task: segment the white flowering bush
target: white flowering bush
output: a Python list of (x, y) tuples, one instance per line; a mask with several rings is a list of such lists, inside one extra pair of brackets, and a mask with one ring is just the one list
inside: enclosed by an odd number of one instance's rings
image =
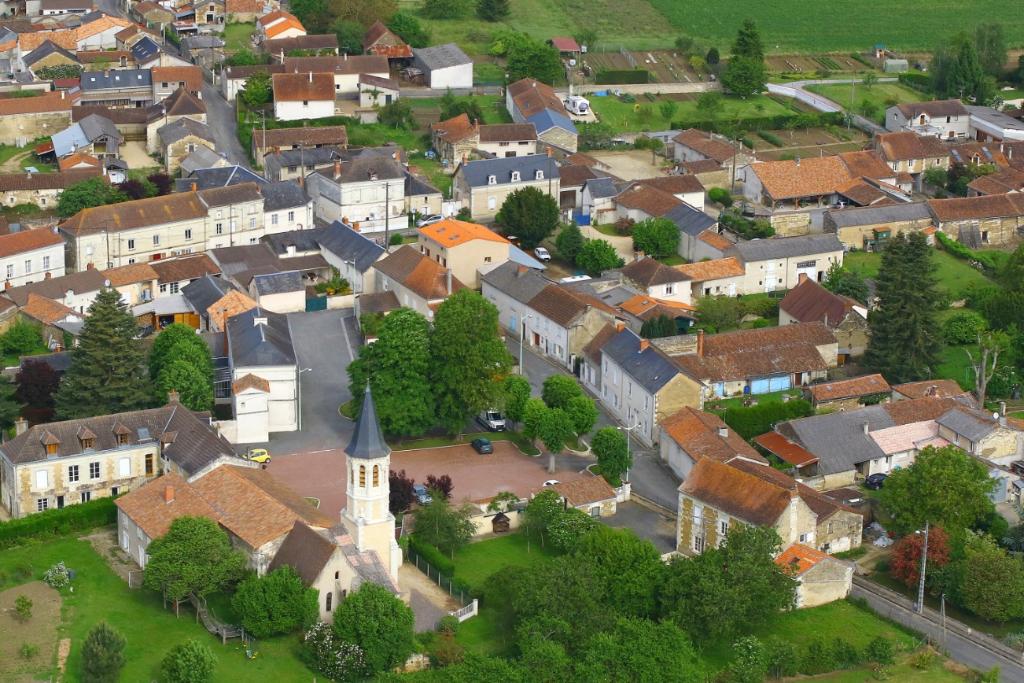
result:
[(43, 577), (44, 582), (51, 587), (59, 590), (67, 587), (70, 583), (70, 576), (65, 564), (61, 561), (46, 571)]
[(304, 650), (307, 663), (324, 675), (335, 681), (351, 681), (364, 679), (366, 673), (366, 664), (363, 650), (357, 645), (339, 640), (330, 625), (323, 622), (317, 622), (304, 636)]

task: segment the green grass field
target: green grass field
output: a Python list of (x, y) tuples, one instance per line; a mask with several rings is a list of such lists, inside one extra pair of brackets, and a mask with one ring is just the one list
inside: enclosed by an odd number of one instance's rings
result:
[[(159, 594), (145, 589), (130, 590), (125, 582), (114, 573), (88, 542), (68, 537), (41, 544), (33, 544), (5, 550), (0, 556), (0, 572), (10, 581), (15, 575), (15, 569), (23, 565), (31, 565), (32, 580), (38, 580), (49, 567), (61, 561), (76, 572), (72, 591), (64, 590), (60, 637), (72, 639), (67, 668), (67, 680), (82, 681), (81, 645), (89, 629), (101, 620), (106, 620), (124, 635), (127, 641), (121, 681), (149, 681), (158, 679), (160, 661), (171, 648), (191, 638), (197, 638), (212, 650), (217, 658), (214, 681), (254, 680), (305, 683), (313, 678), (313, 674), (297, 658), (298, 638), (294, 636), (263, 640), (258, 643), (258, 656), (253, 660), (246, 659), (240, 640), (235, 639), (223, 645), (198, 624), (191, 609), (182, 608), (180, 619), (175, 617), (173, 611), (163, 609)], [(50, 659), (55, 653), (40, 653), (40, 658)]]
[(935, 368), (935, 376), (944, 379), (950, 379), (958, 383), (965, 389), (974, 389), (974, 372), (971, 368), (971, 361), (967, 356), (967, 351), (971, 351), (977, 359), (977, 345), (971, 344), (965, 346), (944, 346), (939, 356), (940, 360), (939, 367)]
[(1006, 5), (998, 0), (977, 0), (967, 3), (957, 0), (943, 0), (927, 5), (912, 3), (890, 3), (883, 0), (839, 0), (827, 3), (807, 3), (788, 0), (769, 2), (758, 0), (734, 0), (726, 5), (674, 0), (650, 0), (653, 7), (662, 12), (678, 31), (689, 34), (705, 45), (715, 45), (725, 52), (731, 44), (738, 28), (749, 17), (757, 22), (767, 52), (799, 51), (868, 51), (878, 42), (900, 50), (930, 50), (960, 31), (970, 31), (986, 17), (998, 17), (1010, 45), (1018, 45), (1024, 42), (1024, 12), (1007, 13), (1002, 11)]
[(225, 26), (223, 38), (225, 42), (225, 50), (229, 53), (245, 49), (252, 50), (252, 45), (250, 39), (251, 35), (255, 32), (255, 23), (230, 23)]
[[(991, 284), (991, 280), (981, 273), (964, 262), (943, 251), (933, 251), (933, 260), (936, 266), (935, 275), (938, 282), (938, 289), (948, 293), (954, 300), (963, 298), (971, 286)], [(877, 252), (850, 252), (844, 258), (844, 266), (868, 278), (876, 278), (881, 261), (881, 254)]]
[[(459, 101), (470, 101), (475, 100), (480, 107), (484, 119), (480, 122), (485, 124), (498, 123), (510, 123), (511, 119), (505, 107), (503, 98), (499, 95), (477, 95), (479, 96), (455, 97)], [(414, 114), (428, 110), (433, 110), (439, 115), (441, 104), (441, 97), (415, 98), (405, 98), (413, 110)]]
[[(863, 102), (867, 101), (874, 105), (876, 112), (872, 119), (884, 124), (885, 109), (895, 104), (908, 102), (918, 102), (928, 98), (925, 94), (897, 83), (882, 83), (876, 84), (869, 88), (859, 83), (852, 86), (853, 108), (854, 112), (861, 112)], [(828, 98), (847, 109), (850, 109), (851, 95), (851, 84), (838, 84), (836, 85), (816, 85), (808, 86), (808, 90)]]
[[(616, 96), (592, 97), (588, 98), (595, 113), (601, 122), (608, 124), (617, 132), (636, 132), (666, 130), (671, 127), (671, 122), (680, 122), (685, 125), (705, 120), (709, 117), (697, 110), (696, 99), (675, 102), (678, 106), (670, 119), (665, 118), (660, 110), (660, 99), (653, 102), (642, 96), (638, 97), (636, 103), (621, 102)], [(716, 119), (724, 121), (735, 120), (752, 117), (782, 115), (797, 115), (793, 110), (768, 97), (758, 96), (745, 99), (734, 97), (726, 97), (722, 98), (723, 107)]]
[(456, 577), (466, 582), (474, 589), (481, 588), (486, 579), (501, 569), (508, 566), (527, 567), (543, 562), (554, 555), (550, 551), (541, 547), (535, 540), (528, 543), (525, 533), (514, 533), (508, 535), (467, 545), (455, 554)]

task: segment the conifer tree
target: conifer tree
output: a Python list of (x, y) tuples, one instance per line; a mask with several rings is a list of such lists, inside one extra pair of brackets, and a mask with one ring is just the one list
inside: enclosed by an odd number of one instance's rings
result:
[(76, 347), (71, 352), (71, 364), (64, 376), (56, 396), (56, 417), (62, 420), (103, 415), (143, 408), (150, 404), (152, 394), (147, 382), (143, 351), (136, 337), (137, 324), (117, 290), (108, 288), (99, 293), (90, 308)]

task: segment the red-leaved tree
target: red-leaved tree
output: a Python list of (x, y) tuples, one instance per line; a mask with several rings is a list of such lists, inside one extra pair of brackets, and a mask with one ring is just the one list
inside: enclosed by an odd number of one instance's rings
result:
[(446, 474), (439, 477), (432, 475), (427, 476), (425, 484), (428, 489), (439, 492), (445, 499), (450, 499), (451, 494), (453, 487), (453, 483), (451, 477)]
[(396, 514), (408, 510), (412, 504), (414, 497), (413, 487), (414, 485), (414, 480), (406, 475), (406, 471), (404, 469), (398, 472), (391, 470), (389, 474), (389, 487), (390, 491), (389, 504), (389, 508), (392, 514)]
[[(922, 549), (924, 542), (924, 536), (920, 533), (913, 533), (905, 536), (894, 544), (890, 564), (890, 572), (893, 577), (910, 587), (916, 587), (919, 580)], [(931, 527), (929, 533), (928, 553), (927, 557), (929, 569), (942, 567), (949, 563), (950, 555), (949, 541), (947, 533), (941, 527)]]

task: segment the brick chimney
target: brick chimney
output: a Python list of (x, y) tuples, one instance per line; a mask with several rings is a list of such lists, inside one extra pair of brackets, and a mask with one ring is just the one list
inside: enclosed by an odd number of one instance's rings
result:
[(624, 322), (620, 320), (616, 320), (615, 323), (615, 330), (616, 332), (620, 332), (624, 330), (625, 328), (625, 324)]
[(699, 329), (697, 333), (696, 352), (698, 357), (703, 357), (704, 353), (705, 334), (703, 329)]
[(650, 345), (649, 339), (641, 338), (639, 342), (639, 348), (638, 352), (641, 353), (648, 349)]
[(168, 404), (174, 405), (180, 403), (180, 394), (176, 390), (172, 390), (168, 392)]
[(20, 417), (16, 419), (14, 424), (15, 428), (15, 434), (20, 435), (24, 433), (28, 430), (28, 422), (24, 417)]
[(52, 279), (51, 278), (52, 276), (52, 272), (49, 271), (45, 273), (44, 278), (46, 280)]
[(196, 192), (197, 190), (197, 184), (196, 182), (192, 182), (191, 185), (191, 190), (192, 192)]
[(341, 163), (339, 159), (334, 162), (334, 179), (340, 178), (341, 172)]
[(173, 503), (175, 498), (175, 494), (173, 486), (167, 485), (164, 490), (164, 496), (163, 494), (165, 504)]
[(95, 264), (93, 262), (89, 262), (87, 265), (87, 270), (92, 270), (95, 268)]

